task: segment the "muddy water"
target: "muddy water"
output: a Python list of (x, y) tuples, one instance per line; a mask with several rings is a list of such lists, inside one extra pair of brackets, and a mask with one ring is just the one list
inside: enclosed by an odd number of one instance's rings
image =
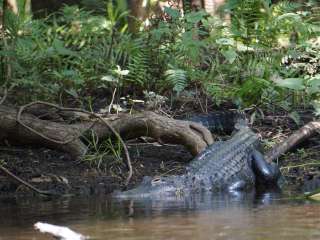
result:
[(33, 230), (32, 226), (37, 220), (67, 226), (83, 234), (88, 235), (95, 239), (129, 239), (152, 239), (179, 240), (210, 239), (214, 240), (231, 239), (243, 240), (260, 239), (266, 240), (270, 239), (320, 239), (320, 204), (306, 201), (288, 200), (285, 196), (271, 193), (257, 195), (252, 193), (243, 195), (237, 194), (214, 197), (209, 195), (178, 199), (133, 201), (128, 200), (124, 201), (112, 200), (104, 198), (71, 198), (52, 201), (35, 199), (4, 199), (0, 200), (0, 240), (20, 240), (24, 239), (29, 240), (52, 239)]

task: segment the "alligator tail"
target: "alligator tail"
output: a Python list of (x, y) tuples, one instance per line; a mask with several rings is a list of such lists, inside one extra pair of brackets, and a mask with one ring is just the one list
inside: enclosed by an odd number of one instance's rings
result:
[(201, 124), (208, 128), (211, 132), (216, 133), (222, 133), (229, 134), (233, 132), (235, 130), (237, 130), (243, 126), (247, 126), (247, 121), (244, 113), (237, 111), (214, 111), (216, 112), (211, 112), (207, 114), (203, 114), (195, 115), (191, 117), (186, 119), (187, 120), (196, 122)]

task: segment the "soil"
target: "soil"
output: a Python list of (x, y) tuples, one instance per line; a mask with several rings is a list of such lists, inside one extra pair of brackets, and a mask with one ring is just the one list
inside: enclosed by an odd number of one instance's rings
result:
[[(98, 167), (94, 166), (85, 161), (81, 162), (72, 160), (67, 154), (52, 150), (43, 148), (0, 147), (0, 160), (5, 162), (4, 166), (16, 175), (41, 190), (51, 190), (62, 194), (87, 195), (100, 195), (110, 193), (116, 189), (125, 189), (124, 183), (126, 178), (127, 170), (122, 158), (118, 159), (111, 156), (106, 156), (103, 163)], [(171, 145), (160, 145), (156, 143), (145, 143), (137, 142), (128, 144), (132, 163), (134, 167), (134, 172), (133, 177), (128, 187), (131, 187), (140, 181), (146, 175), (152, 176), (175, 173), (182, 172), (187, 161), (192, 159), (191, 155), (183, 146)], [(23, 185), (2, 173), (0, 173), (0, 196), (9, 196), (14, 195), (19, 196), (32, 195), (36, 194)]]
[[(28, 148), (5, 146), (0, 147), (0, 161), (5, 163), (5, 167), (21, 178), (27, 181), (36, 187), (43, 190), (54, 190), (60, 193), (64, 193), (79, 195), (97, 195), (110, 193), (116, 189), (123, 189), (127, 171), (124, 159), (126, 158), (116, 157), (116, 154), (105, 156), (101, 164), (86, 161), (78, 162), (73, 160), (67, 155), (53, 150), (41, 148)], [(152, 176), (159, 175), (179, 174), (183, 171), (186, 163), (192, 159), (191, 155), (183, 146), (171, 145), (163, 145), (149, 140), (151, 139), (138, 139), (127, 143), (130, 153), (134, 170), (133, 177), (130, 183), (129, 188), (136, 184), (146, 175)], [(310, 139), (297, 149), (280, 158), (278, 163), (281, 168), (282, 173), (287, 181), (287, 184), (303, 191), (310, 191), (311, 188), (320, 187), (320, 162), (318, 154), (320, 150), (320, 139), (318, 135)], [(252, 127), (262, 135), (263, 143), (266, 148), (279, 142), (285, 138), (299, 127), (285, 114), (276, 115), (272, 114), (267, 114), (263, 120), (256, 120)], [(0, 171), (0, 196), (6, 196), (10, 195), (21, 196), (36, 194)], [(302, 122), (309, 122), (313, 117), (309, 111), (300, 113), (303, 117)]]

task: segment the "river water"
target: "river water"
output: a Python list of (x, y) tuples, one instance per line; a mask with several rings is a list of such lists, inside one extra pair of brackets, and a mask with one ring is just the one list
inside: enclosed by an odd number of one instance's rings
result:
[(185, 198), (161, 199), (147, 199), (142, 201), (134, 200), (116, 200), (103, 197), (97, 198), (67, 198), (55, 200), (26, 199), (0, 199), (0, 240), (37, 240), (52, 239), (47, 235), (38, 233), (33, 228), (33, 224), (38, 221), (67, 226), (76, 231), (89, 236), (93, 239), (130, 240), (136, 239), (161, 240), (190, 240), (199, 239), (222, 240), (226, 239), (245, 240), (257, 239), (261, 240), (286, 239), (320, 239), (320, 203), (311, 202), (304, 200), (290, 200), (286, 195), (275, 193), (267, 193), (261, 194), (248, 193), (244, 194), (233, 194), (213, 196), (209, 194)]

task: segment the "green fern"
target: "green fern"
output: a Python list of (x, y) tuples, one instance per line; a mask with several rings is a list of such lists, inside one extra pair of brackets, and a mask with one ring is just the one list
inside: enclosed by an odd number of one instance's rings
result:
[(170, 69), (165, 72), (165, 78), (166, 82), (173, 86), (173, 90), (178, 94), (186, 88), (188, 82), (187, 79), (187, 75), (185, 70), (179, 69)]
[(301, 9), (302, 4), (300, 3), (289, 1), (282, 1), (273, 6), (273, 11), (281, 14), (291, 12), (297, 11), (300, 7)]
[(145, 83), (149, 80), (149, 73), (148, 75), (149, 69), (149, 64), (150, 60), (149, 55), (149, 51), (145, 48), (141, 48), (140, 50), (133, 55), (130, 56), (128, 68), (129, 72), (130, 72), (127, 79), (132, 82), (137, 84), (144, 87)]

